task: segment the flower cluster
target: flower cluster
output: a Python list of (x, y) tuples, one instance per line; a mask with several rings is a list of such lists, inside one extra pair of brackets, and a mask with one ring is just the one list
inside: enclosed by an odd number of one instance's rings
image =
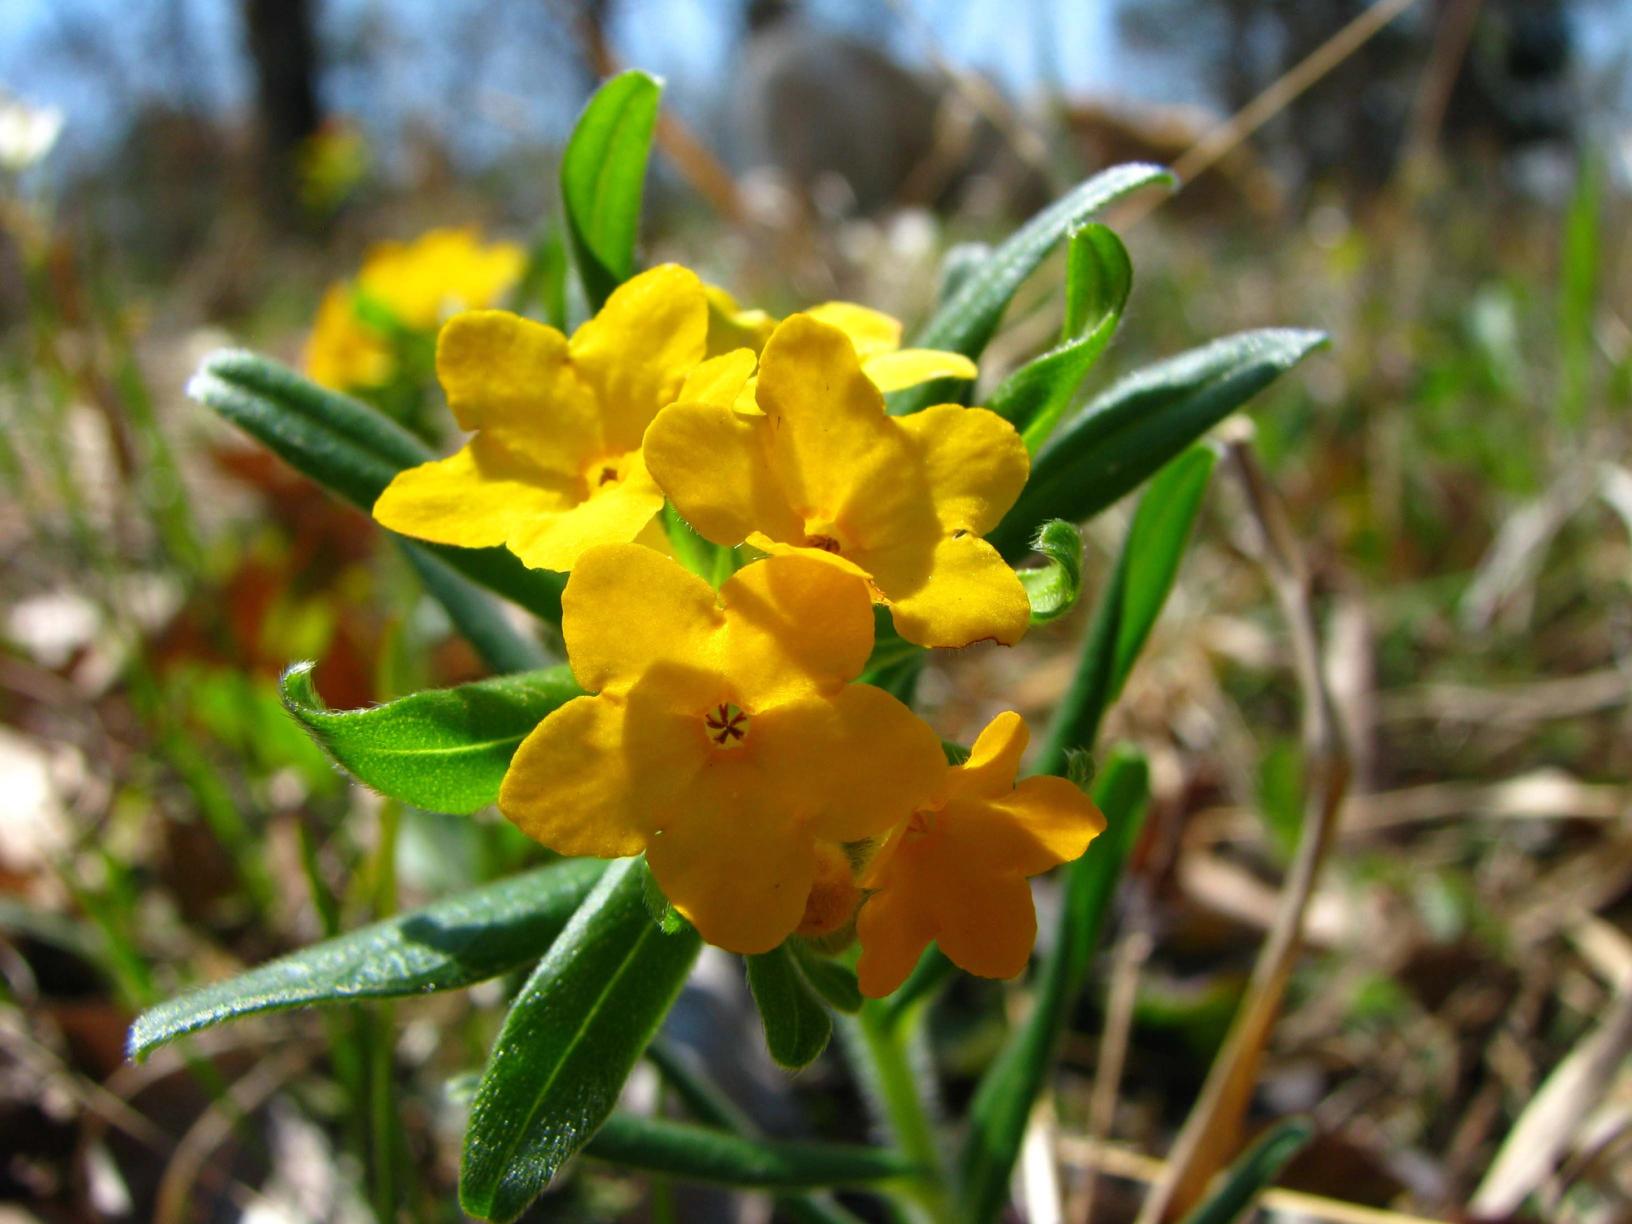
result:
[[(657, 885), (706, 940), (740, 954), (770, 951), (792, 935), (860, 938), (860, 986), (875, 997), (895, 990), (931, 940), (971, 973), (1009, 977), (1024, 968), (1036, 931), (1027, 877), (1081, 854), (1104, 820), (1077, 787), (1056, 777), (1015, 781), (1028, 732), (1016, 713), (999, 715), (954, 768), (932, 728), (885, 690), (859, 681), (874, 647), (874, 603), (887, 608), (899, 637), (927, 648), (1019, 640), (1030, 610), (1020, 579), (983, 538), (1015, 501), (1028, 477), (1028, 452), (1010, 424), (989, 411), (947, 403), (904, 418), (887, 414), (884, 393), (935, 378), (973, 378), (974, 364), (959, 354), (902, 348), (896, 321), (851, 303), (829, 303), (778, 321), (744, 309), (685, 269), (667, 264), (629, 280), (572, 336), (499, 310), (456, 314), (439, 334), (436, 368), (457, 421), (475, 435), (454, 456), (399, 473), (373, 509), (384, 526), (426, 540), (471, 547), (504, 545), (530, 566), (567, 572), (561, 634), (582, 695), (549, 714), (518, 749), (501, 789), (500, 810), (529, 835), (562, 854), (616, 857), (645, 853)], [(670, 556), (661, 512), (666, 502), (698, 534), (747, 562), (716, 589)]]

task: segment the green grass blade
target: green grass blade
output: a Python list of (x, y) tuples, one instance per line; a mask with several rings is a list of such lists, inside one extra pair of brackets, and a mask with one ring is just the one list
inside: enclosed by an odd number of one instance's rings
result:
[(571, 251), (591, 312), (598, 310), (614, 289), (633, 274), (646, 167), (656, 123), (662, 87), (658, 79), (640, 71), (627, 71), (607, 80), (595, 93), (576, 123), (561, 160), (560, 182)]
[(1094, 797), (1107, 819), (1107, 829), (1068, 870), (1055, 947), (1040, 969), (1032, 1009), (979, 1081), (970, 1109), (968, 1131), (958, 1164), (960, 1216), (971, 1224), (987, 1224), (998, 1217), (1007, 1199), (1010, 1178), (1035, 1100), (1043, 1089), (1071, 1007), (1084, 986), (1087, 971), (1120, 876), (1139, 830), (1148, 794), (1148, 770), (1143, 757), (1129, 748), (1114, 753), (1095, 782)]
[(205, 986), (143, 1012), (131, 1027), (128, 1049), (136, 1059), (181, 1036), (242, 1016), (312, 1005), (414, 995), (464, 987), (493, 977), (539, 957), (549, 947), (601, 875), (605, 865), (595, 860), (567, 860), (450, 897), (425, 908), (378, 922), (287, 955), (225, 981)]
[(1112, 574), (1095, 610), (1071, 686), (1056, 709), (1038, 763), (1039, 772), (1058, 773), (1065, 768), (1068, 751), (1092, 746), (1105, 711), (1120, 693), (1172, 587), (1215, 462), (1212, 451), (1197, 446), (1164, 468), (1142, 495)]
[(689, 1124), (617, 1113), (609, 1117), (585, 1148), (585, 1153), (619, 1166), (666, 1174), (684, 1180), (748, 1188), (794, 1190), (861, 1186), (910, 1176), (915, 1170), (902, 1156), (889, 1150), (852, 1145), (814, 1142), (781, 1142), (745, 1138), (723, 1131)]
[(784, 1069), (797, 1070), (815, 1060), (828, 1045), (833, 1030), (830, 1014), (805, 980), (788, 949), (784, 946), (767, 953), (745, 957), (748, 985), (761, 1019), (768, 1049), (774, 1061)]
[[(956, 351), (977, 359), (996, 331), (1007, 306), (1017, 290), (1056, 245), (1095, 212), (1139, 188), (1156, 183), (1174, 184), (1171, 172), (1154, 165), (1129, 164), (1102, 171), (1035, 215), (984, 260), (961, 275), (953, 292), (912, 342), (915, 347)], [(890, 411), (897, 414), (913, 413), (945, 398), (943, 386), (933, 383), (890, 396)]]
[(335, 760), (360, 781), (386, 795), (430, 811), (464, 815), (496, 801), (502, 778), (517, 747), (547, 714), (581, 693), (566, 665), (487, 679), (448, 689), (425, 690), (382, 705), (343, 711), (329, 709), (314, 690), (311, 663), (300, 663), (285, 671), (280, 688), (285, 707)]
[(1183, 1224), (1231, 1224), (1249, 1209), (1261, 1191), (1269, 1185), (1285, 1166), (1313, 1137), (1313, 1126), (1305, 1119), (1295, 1118), (1279, 1123), (1249, 1149), (1225, 1176), (1223, 1183), (1214, 1193), (1184, 1218)]
[(1022, 495), (989, 539), (1010, 560), (1023, 554), (1036, 527), (1051, 517), (1083, 522), (1121, 498), (1201, 437), (1204, 433), (1326, 341), (1320, 332), (1286, 329), (1268, 329), (1231, 336), (1148, 367), (1118, 382), (1088, 404), (1039, 452)]
[(645, 861), (637, 858), (611, 865), (516, 998), (495, 1044), (474, 1101), (466, 1133), (460, 1183), (460, 1203), (469, 1214), (488, 1220), (514, 1220), (545, 1187), (565, 1160), (581, 1149), (610, 1114), (626, 1077), (668, 1013), (702, 944), (691, 927), (666, 935), (650, 920), (644, 899)]

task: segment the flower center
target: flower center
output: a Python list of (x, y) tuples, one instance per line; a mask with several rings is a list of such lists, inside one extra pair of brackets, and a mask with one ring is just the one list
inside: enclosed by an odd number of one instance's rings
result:
[(837, 554), (842, 551), (840, 535), (836, 525), (831, 520), (814, 518), (805, 518), (805, 536), (802, 546), (816, 548), (826, 552)]
[(582, 470), (582, 478), (589, 494), (591, 496), (621, 482), (627, 474), (629, 463), (629, 455), (605, 455), (597, 457), (586, 463)]
[(705, 728), (711, 741), (721, 748), (730, 749), (740, 747), (747, 735), (750, 722), (748, 714), (733, 702), (721, 702), (706, 713), (704, 717)]

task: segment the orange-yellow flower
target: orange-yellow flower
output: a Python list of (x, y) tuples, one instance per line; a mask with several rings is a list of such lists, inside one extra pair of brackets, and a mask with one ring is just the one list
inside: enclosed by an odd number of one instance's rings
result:
[(857, 971), (862, 992), (872, 997), (885, 997), (904, 981), (932, 939), (947, 957), (970, 973), (993, 978), (1014, 977), (1025, 968), (1036, 934), (1036, 918), (1027, 878), (1080, 856), (1106, 822), (1094, 803), (1071, 782), (1057, 777), (1032, 777), (1015, 784), (1017, 769), (1029, 735), (1018, 713), (999, 714), (978, 737), (966, 763), (948, 770), (935, 801), (917, 809), (906, 823), (891, 834), (863, 874), (862, 887), (872, 890), (856, 921), (862, 949)]
[(766, 552), (813, 551), (869, 580), (876, 600), (888, 604), (901, 637), (924, 646), (958, 647), (989, 638), (1011, 645), (1026, 631), (1031, 607), (1018, 577), (981, 535), (996, 525), (1023, 488), (1030, 469), (1027, 450), (1012, 425), (987, 410), (946, 404), (901, 418), (887, 416), (880, 390), (866, 375), (849, 336), (809, 315), (794, 315), (777, 326), (760, 357), (755, 412), (740, 411), (735, 404), (755, 365), (752, 353), (740, 350), (706, 362), (693, 371), (674, 404), (661, 411), (646, 435), (643, 454), (657, 483), (698, 533), (720, 545), (750, 544)]
[(568, 338), (553, 328), (496, 310), (455, 315), (438, 336), (437, 371), (456, 419), (477, 436), (453, 456), (398, 473), (374, 505), (373, 516), (391, 530), (434, 542), (470, 547), (505, 545), (530, 567), (567, 571), (589, 546), (635, 540), (651, 524), (664, 499), (641, 458), (642, 436), (658, 410), (673, 399), (687, 374), (703, 356), (707, 322), (701, 282), (687, 269), (667, 264), (635, 277), (614, 291), (599, 314)]
[(488, 308), (519, 279), (526, 260), (523, 248), (509, 243), (482, 244), (474, 229), (431, 229), (409, 243), (389, 242), (372, 246), (355, 281), (335, 284), (324, 294), (304, 356), (305, 370), (315, 382), (341, 390), (373, 388), (389, 381), (395, 369), (394, 350), (385, 323), (407, 332), (429, 335), (447, 318), (460, 310)]
[(595, 695), (574, 699), (547, 716), (519, 747), (502, 784), (499, 807), (525, 833), (562, 854), (613, 857), (646, 853), (654, 877), (670, 901), (714, 944), (738, 953), (760, 953), (778, 946), (804, 919), (813, 884), (840, 844), (877, 837), (909, 815), (935, 787), (945, 767), (937, 736), (902, 704), (878, 688), (847, 683), (864, 667), (873, 640), (869, 593), (855, 576), (807, 557), (774, 557), (746, 566), (716, 591), (670, 559), (638, 545), (606, 545), (583, 553), (563, 592), (563, 637), (576, 680)]

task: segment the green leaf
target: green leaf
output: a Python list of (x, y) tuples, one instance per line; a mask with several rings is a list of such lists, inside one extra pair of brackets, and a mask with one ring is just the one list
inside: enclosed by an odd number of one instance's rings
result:
[(613, 1113), (585, 1148), (586, 1154), (625, 1167), (666, 1174), (684, 1180), (742, 1187), (790, 1190), (843, 1186), (860, 1186), (910, 1176), (915, 1170), (901, 1155), (885, 1149), (822, 1142), (780, 1142), (746, 1138), (723, 1131), (679, 1122)]
[(819, 952), (802, 939), (794, 938), (784, 946), (790, 948), (804, 978), (822, 999), (831, 1007), (846, 1014), (853, 1014), (859, 1010), (863, 1002), (856, 974), (849, 966)]
[(979, 1082), (970, 1109), (969, 1129), (957, 1167), (960, 1173), (959, 1201), (963, 1218), (971, 1224), (987, 1224), (998, 1217), (1007, 1198), (1011, 1174), (1037, 1095), (1043, 1090), (1070, 1010), (1085, 984), (1088, 968), (1120, 877), (1141, 823), (1148, 794), (1148, 770), (1143, 757), (1129, 748), (1113, 753), (1100, 775), (1093, 796), (1107, 818), (1107, 828), (1068, 869), (1055, 944), (1039, 971), (1032, 1010), (1008, 1039)]
[(792, 954), (785, 945), (770, 952), (745, 957), (748, 985), (760, 1015), (769, 1051), (778, 1065), (790, 1070), (798, 1070), (816, 1059), (827, 1046), (832, 1034), (832, 1021), (826, 1009), (799, 971)]
[[(352, 398), (318, 386), (282, 364), (250, 352), (227, 349), (208, 355), (187, 387), (189, 396), (231, 421), (306, 476), (367, 512), (396, 473), (435, 457), (416, 438), (380, 412)], [(559, 624), (564, 575), (529, 569), (504, 548), (469, 549), (419, 544), (454, 569), (554, 624)]]
[(509, 673), (537, 670), (552, 661), (537, 640), (519, 633), (495, 604), (465, 578), (421, 545), (399, 538), (403, 552), (428, 592), (442, 605), (454, 626), (496, 673)]
[(1042, 555), (1047, 563), (1042, 567), (1021, 569), (1017, 573), (1031, 603), (1031, 624), (1035, 626), (1052, 621), (1072, 610), (1081, 594), (1083, 542), (1076, 528), (1063, 520), (1052, 520), (1041, 527), (1032, 543), (1032, 550)]
[(1140, 370), (1096, 397), (1040, 451), (1022, 495), (989, 539), (1010, 559), (1022, 554), (1036, 525), (1052, 517), (1083, 522), (1118, 500), (1326, 340), (1320, 332), (1268, 328), (1232, 336)]
[[(1096, 211), (1139, 188), (1156, 183), (1175, 184), (1171, 172), (1153, 165), (1129, 164), (1102, 171), (1032, 217), (986, 259), (962, 276), (953, 292), (913, 341), (913, 346), (956, 351), (977, 359), (995, 332), (1013, 294), (1062, 238)], [(916, 412), (945, 398), (935, 382), (891, 396), (890, 410), (897, 414)]]
[(139, 1060), (159, 1046), (189, 1033), (247, 1015), (309, 1005), (412, 995), (461, 988), (496, 976), (541, 956), (591, 890), (605, 866), (597, 860), (566, 860), (444, 899), (425, 908), (373, 924), (281, 957), (230, 979), (202, 987), (140, 1014), (129, 1034), (129, 1055)]
[(921, 956), (919, 961), (902, 985), (883, 1002), (888, 1014), (889, 1022), (894, 1026), (901, 1026), (915, 1014), (920, 1004), (928, 1005), (958, 973), (958, 968), (932, 943)]
[(1031, 454), (1037, 452), (1064, 416), (1079, 386), (1104, 350), (1120, 322), (1131, 285), (1133, 269), (1124, 245), (1110, 229), (1093, 223), (1073, 231), (1068, 245), (1065, 318), (1059, 345), (1011, 373), (988, 397), (985, 405), (1019, 428)]
[(448, 689), (425, 690), (379, 706), (343, 711), (329, 710), (314, 689), (311, 663), (299, 663), (287, 669), (280, 684), (285, 707), (340, 764), (362, 782), (388, 796), (431, 811), (455, 814), (469, 813), (496, 801), (503, 776), (518, 745), (547, 714), (581, 693), (566, 665), (492, 678)]
[(1305, 1119), (1295, 1118), (1280, 1122), (1258, 1141), (1227, 1173), (1221, 1187), (1185, 1217), (1183, 1224), (1231, 1224), (1240, 1217), (1289, 1162), (1313, 1137), (1313, 1126)]
[(1169, 594), (1216, 459), (1207, 447), (1195, 447), (1167, 466), (1142, 495), (1111, 577), (1098, 603), (1070, 688), (1056, 709), (1038, 762), (1040, 772), (1061, 772), (1071, 750), (1091, 747), (1104, 713), (1120, 693)]
[(643, 898), (646, 863), (638, 857), (612, 864), (517, 996), (493, 1048), (473, 1105), (466, 1133), (460, 1185), (460, 1202), (469, 1215), (506, 1222), (521, 1214), (569, 1157), (585, 1144), (611, 1112), (627, 1076), (672, 1005), (700, 949), (701, 941), (691, 928), (666, 936), (651, 922)]
[(572, 254), (592, 312), (599, 309), (614, 289), (632, 275), (646, 168), (655, 127), (662, 88), (660, 80), (640, 71), (627, 71), (607, 80), (595, 93), (576, 123), (561, 160), (560, 181)]

